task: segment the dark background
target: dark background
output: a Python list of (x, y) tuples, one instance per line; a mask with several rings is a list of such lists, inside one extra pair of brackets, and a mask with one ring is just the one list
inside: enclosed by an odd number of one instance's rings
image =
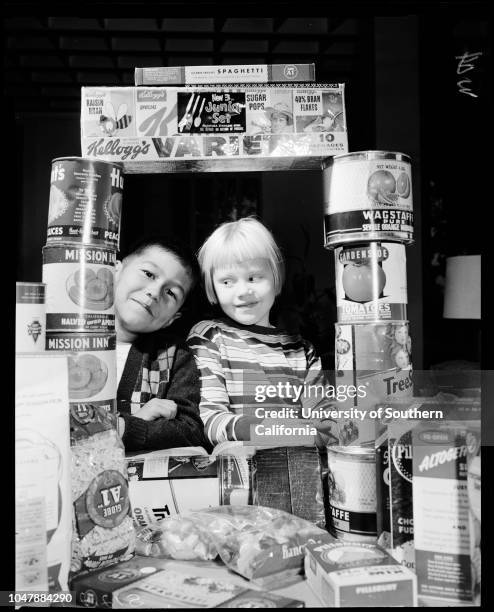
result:
[[(219, 3), (183, 3), (87, 2), (79, 6), (57, 3), (9, 2), (4, 20), (4, 81), (7, 110), (6, 120), (13, 147), (8, 179), (15, 184), (13, 206), (17, 212), (16, 280), (41, 281), (42, 249), (45, 242), (51, 162), (55, 157), (80, 155), (79, 110), (81, 85), (133, 85), (133, 67), (158, 65), (315, 62), (317, 82), (345, 82), (349, 150), (380, 149), (405, 152), (412, 157), (416, 241), (407, 248), (408, 290), (414, 369), (423, 369), (456, 359), (478, 365), (480, 358), (479, 338), (480, 322), (443, 320), (442, 315), (445, 256), (483, 252), (481, 236), (487, 222), (489, 170), (487, 133), (492, 103), (489, 77), (491, 68), (490, 27), (486, 2), (345, 4), (337, 7), (329, 3), (271, 4), (244, 3), (241, 7)], [(300, 331), (316, 345), (329, 369), (333, 365), (335, 308), (333, 254), (323, 249), (321, 172), (310, 171), (186, 174), (126, 175), (121, 238), (122, 251), (148, 228), (170, 231), (196, 249), (218, 222), (256, 212), (271, 229), (287, 257), (288, 279), (276, 313), (278, 320)], [(205, 314), (206, 304), (201, 299), (191, 304), (189, 323)], [(477, 52), (470, 69), (458, 75), (459, 56)]]

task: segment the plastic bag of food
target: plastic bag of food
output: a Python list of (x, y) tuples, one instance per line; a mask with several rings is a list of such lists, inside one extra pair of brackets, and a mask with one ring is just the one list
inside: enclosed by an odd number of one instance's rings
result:
[(96, 406), (86, 404), (77, 409), (71, 406), (71, 430), (73, 527), (71, 570), (72, 577), (79, 572), (92, 570), (130, 559), (135, 550), (135, 530), (131, 514), (125, 463), (125, 454), (123, 445), (115, 427), (115, 416)]
[(269, 588), (293, 581), (302, 572), (305, 546), (308, 543), (328, 542), (334, 539), (325, 531), (305, 520), (280, 510), (258, 506), (222, 506), (197, 512), (209, 532), (221, 558), (227, 567), (259, 585)]
[(213, 560), (218, 554), (207, 529), (199, 517), (193, 512), (187, 515), (177, 515), (138, 529), (136, 535), (136, 553), (143, 556), (163, 558), (170, 558), (178, 560)]

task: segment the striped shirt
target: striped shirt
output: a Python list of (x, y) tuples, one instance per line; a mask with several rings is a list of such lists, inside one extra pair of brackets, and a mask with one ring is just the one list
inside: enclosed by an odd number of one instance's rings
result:
[[(283, 406), (297, 409), (299, 416), (302, 405), (317, 404), (312, 398), (295, 400), (293, 395), (287, 397), (287, 385), (323, 384), (320, 360), (311, 344), (297, 334), (288, 334), (285, 330), (254, 325), (248, 326), (239, 324), (230, 319), (204, 320), (194, 326), (190, 332), (187, 341), (195, 357), (201, 375), (201, 390), (200, 413), (205, 426), (206, 437), (214, 444), (229, 440), (236, 440), (235, 425), (243, 416), (254, 416), (257, 408), (279, 408)], [(259, 389), (274, 385), (282, 391), (273, 397), (266, 397), (260, 404)]]

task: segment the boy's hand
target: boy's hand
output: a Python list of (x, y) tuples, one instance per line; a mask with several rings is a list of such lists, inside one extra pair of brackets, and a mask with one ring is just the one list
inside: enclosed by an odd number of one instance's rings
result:
[(171, 419), (175, 418), (177, 411), (177, 405), (173, 400), (153, 398), (133, 415), (146, 421), (152, 421), (159, 418)]

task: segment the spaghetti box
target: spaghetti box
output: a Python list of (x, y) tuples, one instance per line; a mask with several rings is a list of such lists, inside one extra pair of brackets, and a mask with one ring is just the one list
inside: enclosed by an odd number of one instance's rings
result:
[(413, 453), (413, 511), (416, 567), (420, 595), (458, 602), (472, 602), (474, 598), (474, 586), (472, 582), (472, 562), (470, 550), (468, 483), (468, 455), (476, 449), (478, 442), (470, 430), (473, 424), (466, 422), (423, 422), (412, 431)]
[(226, 568), (209, 563), (202, 564), (135, 556), (134, 559), (74, 579), (71, 586), (76, 595), (76, 604), (84, 607), (122, 609), (136, 609), (258, 607), (282, 608), (289, 607), (304, 607), (304, 603), (298, 600), (248, 588), (242, 580), (230, 574)]
[(331, 607), (367, 607), (390, 606), (416, 606), (417, 595), (416, 578), (414, 573), (394, 560), (384, 549), (377, 545), (357, 542), (332, 542), (323, 544), (310, 544), (306, 545), (305, 572), (308, 584), (324, 605)]
[(315, 64), (295, 64), (272, 64), (268, 65), (262, 64), (236, 65), (181, 66), (159, 67), (135, 67), (135, 85), (139, 86), (204, 84), (206, 85), (224, 83), (249, 83), (256, 84), (270, 82), (313, 82), (315, 78)]

